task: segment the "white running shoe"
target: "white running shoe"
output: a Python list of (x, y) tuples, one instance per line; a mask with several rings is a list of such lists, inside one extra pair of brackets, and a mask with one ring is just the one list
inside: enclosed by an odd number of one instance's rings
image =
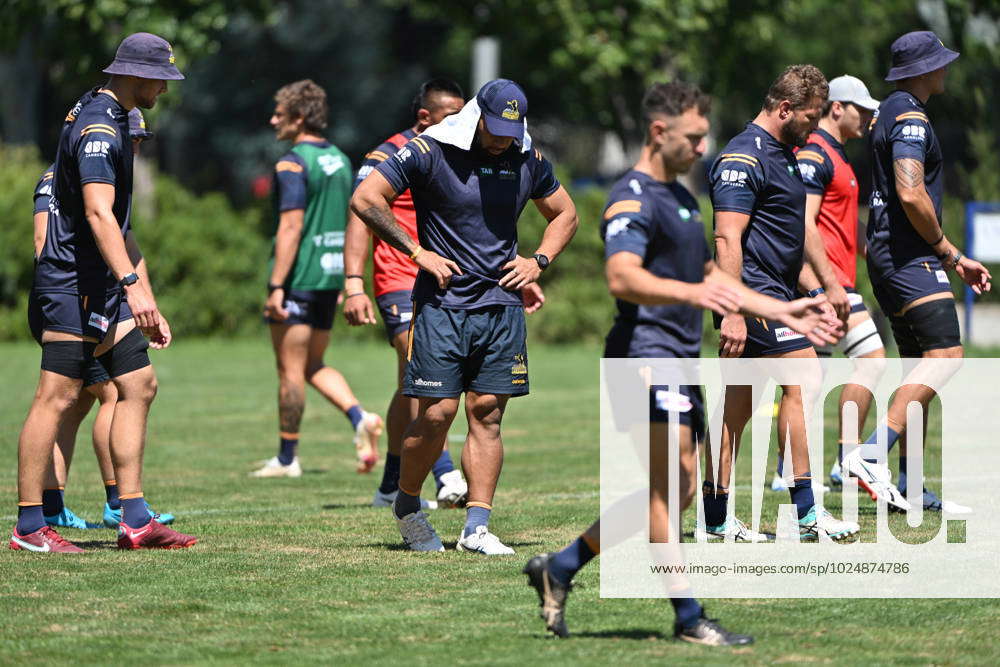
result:
[(775, 473), (770, 486), (772, 492), (787, 492), (789, 488), (787, 483), (785, 479), (781, 476)]
[(383, 431), (383, 422), (381, 417), (374, 413), (364, 412), (361, 421), (357, 424), (354, 440), (358, 461), (356, 469), (358, 473), (369, 473), (379, 460), (378, 449), (379, 438)]
[(482, 525), (477, 527), (475, 532), (467, 536), (460, 537), (457, 543), (457, 550), (478, 553), (486, 555), (514, 555), (515, 551), (511, 548), (501, 543), (497, 536), (489, 532), (487, 527)]
[(764, 533), (756, 532), (751, 529), (739, 519), (734, 517), (728, 517), (724, 524), (716, 526), (706, 526), (698, 525), (697, 530), (699, 540), (711, 540), (719, 538), (724, 539), (731, 535), (734, 542), (766, 542), (771, 541), (770, 537)]
[(818, 535), (823, 533), (835, 541), (843, 540), (857, 533), (861, 529), (856, 522), (837, 520), (831, 513), (821, 506), (813, 506), (805, 517), (799, 520), (800, 540), (809, 541), (819, 540)]
[(429, 522), (426, 514), (422, 510), (410, 514), (400, 519), (396, 519), (399, 530), (406, 546), (411, 550), (425, 552), (442, 552), (446, 550), (436, 532)]
[(437, 495), (437, 499), (439, 507), (449, 508), (464, 507), (468, 496), (468, 486), (460, 471), (456, 469), (442, 475), (440, 479), (442, 486)]
[[(398, 493), (398, 490), (392, 492), (387, 494), (383, 493), (377, 488), (372, 503), (372, 507), (392, 507)], [(438, 508), (438, 503), (434, 501), (428, 501), (422, 498), (420, 498), (421, 510), (432, 510)]]
[(889, 506), (906, 512), (912, 507), (905, 497), (891, 481), (891, 472), (887, 466), (869, 463), (862, 458), (860, 447), (842, 458), (842, 471), (854, 476), (858, 479), (859, 484), (868, 492), (873, 502), (881, 499), (886, 501)]
[(262, 478), (286, 477), (297, 478), (302, 476), (302, 470), (297, 455), (289, 465), (283, 465), (279, 460), (277, 456), (266, 460), (261, 468), (251, 473), (251, 477)]
[(970, 514), (974, 512), (971, 507), (966, 506), (947, 500), (941, 500), (942, 511), (945, 513), (958, 515), (961, 514)]

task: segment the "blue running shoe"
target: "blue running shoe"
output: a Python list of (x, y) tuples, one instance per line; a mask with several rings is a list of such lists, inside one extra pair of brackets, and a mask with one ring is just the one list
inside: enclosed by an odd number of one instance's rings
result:
[(843, 483), (842, 471), (839, 461), (835, 461), (832, 466), (829, 473), (829, 478), (832, 486), (837, 487), (841, 487)]
[(96, 529), (101, 527), (100, 524), (88, 522), (77, 515), (66, 506), (61, 512), (53, 516), (44, 516), (47, 525), (58, 527), (66, 527), (83, 530)]
[[(103, 525), (108, 528), (117, 529), (122, 519), (122, 512), (120, 508), (116, 509), (112, 509), (106, 502), (103, 513)], [(147, 510), (151, 518), (164, 525), (168, 525), (174, 522), (175, 518), (174, 515), (167, 513), (160, 514), (153, 511), (150, 507), (148, 503), (144, 501)]]

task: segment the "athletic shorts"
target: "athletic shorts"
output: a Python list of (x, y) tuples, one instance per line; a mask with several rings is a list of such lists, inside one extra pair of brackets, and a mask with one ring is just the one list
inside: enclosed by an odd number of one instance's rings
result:
[(279, 322), (270, 318), (264, 318), (268, 323), (289, 325), (304, 324), (318, 330), (332, 330), (339, 290), (287, 290), (283, 306), (288, 313), (288, 317), (284, 322)]
[(408, 396), (453, 397), (470, 390), (480, 393), (519, 396), (529, 393), (525, 319), (523, 306), (491, 306), (468, 310), (443, 308), (432, 304), (416, 305), (411, 321), (408, 345), (408, 361), (405, 372), (403, 393)]
[(132, 314), (125, 297), (119, 290), (107, 291), (103, 290), (84, 295), (48, 292), (39, 293), (32, 290), (29, 296), (28, 321), (32, 335), (40, 345), (43, 330), (50, 330), (80, 335), (102, 341), (112, 324), (130, 319)]
[(860, 293), (857, 292), (855, 288), (844, 286), (844, 288), (847, 293), (851, 307), (850, 314), (853, 314), (861, 312), (869, 312)]
[(883, 312), (888, 316), (892, 316), (902, 311), (905, 306), (916, 299), (933, 294), (952, 291), (948, 277), (938, 258), (925, 258), (906, 265), (886, 276), (881, 275), (869, 267), (874, 294)]
[(747, 336), (742, 358), (752, 358), (777, 355), (808, 348), (813, 346), (805, 336), (796, 332), (778, 321), (754, 317), (745, 317)]
[(376, 297), (376, 303), (384, 323), (386, 336), (390, 346), (395, 337), (401, 333), (407, 331), (413, 315), (412, 290), (399, 290), (385, 293)]
[(691, 427), (693, 435), (699, 438), (703, 438), (705, 431), (704, 408), (702, 393), (700, 387), (691, 385), (680, 385), (675, 392), (666, 386), (653, 385), (650, 389), (650, 421), (656, 423), (669, 423), (671, 413), (676, 413), (678, 422), (682, 425)]

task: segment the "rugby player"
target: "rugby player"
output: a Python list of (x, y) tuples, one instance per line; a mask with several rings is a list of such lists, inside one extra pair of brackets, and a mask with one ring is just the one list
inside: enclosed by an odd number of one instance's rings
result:
[[(821, 239), (808, 239), (804, 218), (806, 194), (792, 147), (803, 145), (818, 123), (829, 88), (824, 75), (812, 65), (796, 65), (788, 67), (770, 86), (760, 113), (725, 147), (712, 165), (710, 177), (717, 260), (722, 270), (743, 281), (750, 288), (783, 301), (792, 301), (801, 285), (811, 296), (819, 293), (817, 280), (803, 271), (803, 257), (820, 266), (826, 262)], [(803, 410), (803, 387), (783, 384), (778, 414), (778, 431), (782, 449), (790, 443), (794, 481), (788, 490), (796, 507), (801, 538), (816, 539), (822, 533), (840, 541), (859, 531), (857, 523), (838, 520), (814, 501)], [(729, 386), (726, 392), (718, 471), (707, 465), (703, 487), (705, 532), (714, 537), (731, 537), (739, 541), (759, 541), (767, 537), (750, 529), (738, 518), (727, 516), (728, 486), (742, 432), (754, 409), (750, 386)], [(720, 354), (724, 357), (753, 357), (817, 359), (810, 340), (773, 319), (727, 314), (720, 321)]]
[[(74, 451), (77, 432), (82, 421), (89, 412), (96, 398), (100, 404), (92, 429), (93, 446), (104, 485), (106, 500), (103, 511), (103, 522), (106, 527), (117, 528), (121, 520), (121, 509), (110, 451), (110, 428), (116, 400), (116, 390), (103, 366), (95, 359), (91, 359), (84, 372), (83, 387), (74, 406), (60, 426), (56, 442), (53, 448), (53, 460), (46, 477), (46, 484), (43, 494), (43, 512), (47, 524), (54, 527), (70, 527), (78, 529), (99, 528), (100, 524), (89, 523), (77, 515), (64, 504), (64, 491)], [(45, 243), (54, 169), (54, 163), (42, 174), (34, 193), (34, 244), (36, 262)], [(153, 133), (148, 130), (140, 110), (137, 106), (128, 112), (129, 134), (134, 153), (138, 155), (140, 143), (152, 137)], [(41, 345), (41, 314), (37, 308), (37, 301), (30, 298), (29, 326), (36, 341)], [(134, 237), (130, 229), (125, 240), (130, 256), (135, 260), (140, 254)], [(174, 515), (153, 513), (154, 518), (166, 525), (173, 523)]]
[[(413, 312), (412, 289), (418, 270), (416, 265), (405, 255), (375, 236), (373, 246), (373, 277), (375, 296), (389, 342), (397, 353), (397, 387), (387, 410), (387, 453), (381, 483), (375, 493), (372, 504), (376, 507), (389, 507), (395, 499), (398, 485), (403, 434), (417, 414), (418, 400), (402, 394), (405, 367), (407, 333)], [(355, 189), (379, 163), (393, 156), (411, 139), (448, 116), (459, 112), (464, 104), (464, 93), (457, 83), (447, 79), (435, 78), (423, 83), (413, 101), (414, 125), (392, 136), (368, 154), (357, 173)], [(353, 326), (375, 323), (372, 304), (364, 290), (364, 269), (370, 231), (352, 211), (348, 218), (344, 249), (346, 278), (345, 283), (346, 296), (343, 309), (346, 320)], [(447, 444), (432, 469), (437, 488), (437, 501), (440, 506), (451, 507), (464, 505), (469, 489), (460, 472), (455, 469)], [(407, 189), (394, 200), (392, 209), (396, 222), (417, 242), (416, 214), (411, 194)]]
[(270, 328), (279, 379), (278, 405), (280, 426), (279, 452), (251, 474), (255, 477), (301, 477), (302, 471), (297, 453), (301, 420), (305, 405), (306, 381), (347, 416), (353, 428), (359, 473), (368, 473), (378, 460), (378, 439), (382, 431), (382, 417), (364, 411), (341, 372), (324, 364), (323, 356), (329, 343), (338, 297), (344, 282), (344, 233), (353, 172), (348, 157), (321, 135), (327, 124), (328, 110), (325, 91), (310, 79), (289, 83), (275, 93), (275, 109), (270, 121), (279, 141), (292, 141), (292, 149), (276, 163), (274, 177), (276, 228), (271, 270), (264, 312)]
[(57, 152), (45, 242), (36, 265), (33, 294), (42, 317), (41, 329), (42, 357), (39, 384), (19, 440), (18, 475), (19, 513), (10, 544), (13, 549), (41, 552), (82, 553), (45, 523), (41, 500), (45, 477), (60, 425), (78, 401), (85, 370), (94, 356), (99, 360), (115, 386), (117, 394), (110, 432), (110, 448), (123, 516), (118, 528), (118, 547), (123, 549), (191, 547), (197, 539), (170, 529), (151, 517), (142, 493), (142, 463), (148, 410), (156, 392), (156, 378), (146, 348), (167, 348), (172, 338), (166, 319), (159, 313), (142, 256), (132, 257), (124, 240), (129, 231), (133, 152), (129, 140), (128, 112), (135, 107), (152, 108), (171, 80), (184, 79), (175, 66), (170, 44), (150, 33), (134, 33), (121, 42), (113, 62), (103, 71), (111, 75), (106, 85), (83, 96), (66, 118)]
[[(466, 522), (456, 548), (489, 555), (514, 554), (487, 527), (502, 463), (501, 421), (508, 399), (529, 393), (522, 287), (534, 282), (570, 241), (578, 225), (574, 203), (553, 174), (552, 165), (532, 145), (525, 128), (529, 101), (515, 82), (501, 78), (485, 84), (463, 110), (414, 138), (391, 159), (381, 162), (355, 191), (351, 205), (356, 215), (388, 244), (409, 256), (421, 269), (414, 286), (414, 313), (411, 323), (403, 394), (419, 398), (418, 414), (405, 433), (398, 493), (392, 508), (405, 543), (414, 551), (442, 551), (443, 545), (420, 506), (419, 490), (441, 451), (464, 392), (469, 429), (461, 460), (469, 487)], [(519, 256), (516, 223), (529, 198), (548, 221), (542, 240), (532, 257)], [(410, 188), (417, 214), (417, 242), (393, 219), (391, 201)]]
[[(752, 291), (724, 272), (711, 260), (697, 201), (677, 180), (677, 174), (685, 173), (705, 152), (710, 98), (694, 86), (681, 83), (652, 85), (641, 102), (646, 139), (639, 161), (612, 188), (600, 231), (605, 242), (606, 274), (610, 291), (616, 298), (617, 314), (606, 341), (605, 357), (660, 357), (693, 358), (700, 356), (703, 308), (722, 314), (741, 311), (779, 321), (790, 328), (813, 336), (818, 343), (835, 340), (836, 318), (827, 320), (827, 334), (815, 332), (820, 316), (812, 307), (826, 300), (822, 297), (785, 302)], [(668, 542), (668, 530), (676, 532), (679, 522), (670, 523), (667, 507), (667, 447), (677, 446), (680, 452), (681, 512), (689, 505), (695, 493), (695, 438), (704, 439), (705, 422), (700, 388), (682, 385), (679, 397), (655, 385), (651, 394), (650, 446), (653, 487), (650, 514), (651, 542)], [(603, 548), (614, 546), (601, 540), (599, 520), (578, 539), (558, 553), (534, 556), (523, 570), (538, 593), (546, 628), (561, 638), (568, 635), (563, 612), (573, 576)], [(727, 631), (717, 621), (706, 618), (700, 605), (691, 597), (671, 597), (676, 616), (674, 632), (681, 640), (710, 645), (749, 644), (753, 638)], [(677, 416), (679, 440), (668, 445), (668, 422), (671, 411)]]
[[(944, 92), (947, 66), (960, 55), (946, 48), (933, 32), (921, 31), (904, 34), (891, 46), (892, 66), (886, 78), (897, 87), (880, 105), (869, 139), (872, 158), (873, 180), (867, 235), (867, 264), (876, 299), (889, 317), (900, 357), (957, 359), (963, 356), (957, 313), (947, 273), (952, 270), (978, 294), (991, 290), (991, 274), (982, 264), (963, 255), (946, 236), (941, 225), (944, 180), (941, 144), (931, 124), (925, 106), (930, 97)], [(901, 386), (889, 407), (885, 426), (890, 450), (905, 431), (907, 404), (914, 401), (921, 403), (926, 428), (927, 407), (936, 392), (922, 383)], [(889, 477), (889, 470), (867, 446), (844, 455), (843, 469), (857, 476), (874, 497), (883, 497), (876, 481)], [(923, 494), (923, 507), (928, 510), (961, 513), (970, 509), (947, 503), (925, 488)], [(901, 446), (899, 491), (906, 493), (906, 458)], [(875, 445), (877, 428), (864, 445)]]
[[(813, 271), (833, 303), (848, 299), (849, 312), (846, 335), (836, 346), (846, 357), (877, 359), (885, 358), (885, 350), (876, 326), (856, 288), (856, 258), (859, 252), (858, 182), (843, 145), (849, 140), (864, 137), (878, 103), (870, 94), (864, 83), (856, 77), (844, 75), (829, 81), (829, 92), (818, 127), (796, 155), (806, 191), (805, 222), (807, 229), (817, 227), (824, 251), (812, 254), (819, 262), (804, 267), (804, 271)], [(843, 409), (846, 402), (853, 401), (857, 407), (857, 434), (862, 431), (871, 403), (872, 393), (861, 385), (848, 383), (841, 391), (839, 401), (839, 433), (843, 433)], [(841, 448), (830, 472), (830, 479), (836, 486), (841, 483), (840, 466)], [(778, 473), (772, 483), (772, 490), (787, 490), (787, 484), (781, 474), (781, 458), (779, 454)], [(819, 347), (817, 354), (829, 357), (833, 350), (829, 347)], [(865, 370), (874, 370), (875, 361)]]

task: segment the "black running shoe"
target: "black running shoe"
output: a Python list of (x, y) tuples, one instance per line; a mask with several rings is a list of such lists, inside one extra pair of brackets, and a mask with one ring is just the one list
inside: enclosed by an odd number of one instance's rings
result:
[(754, 640), (752, 636), (733, 633), (722, 627), (717, 620), (705, 618), (704, 611), (696, 624), (688, 628), (684, 628), (680, 624), (675, 623), (674, 633), (676, 638), (687, 642), (709, 646), (734, 646), (751, 644)]
[(564, 638), (570, 636), (564, 620), (564, 613), (567, 597), (571, 586), (566, 586), (557, 581), (549, 572), (549, 561), (551, 557), (549, 554), (540, 554), (529, 560), (522, 570), (529, 578), (529, 585), (535, 588), (540, 600), (541, 618), (546, 622), (546, 628), (558, 637)]

